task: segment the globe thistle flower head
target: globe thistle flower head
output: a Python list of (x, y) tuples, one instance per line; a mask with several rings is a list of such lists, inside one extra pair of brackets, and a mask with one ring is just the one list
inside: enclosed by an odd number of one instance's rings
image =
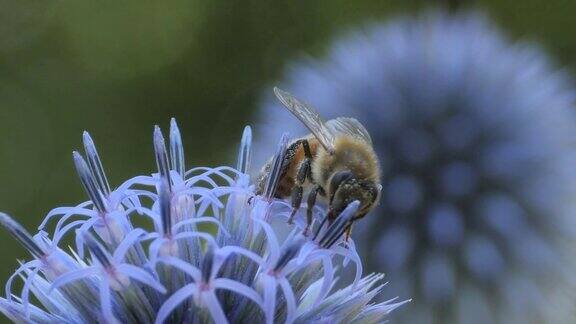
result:
[[(283, 135), (275, 157), (276, 166), (271, 170), (264, 195), (256, 196), (248, 172), (250, 167), (252, 135), (249, 126), (245, 129), (240, 146), (237, 168), (222, 166), (213, 168), (199, 167), (186, 171), (183, 146), (177, 124), (172, 119), (168, 142), (157, 125), (154, 129), (153, 142), (157, 167), (156, 174), (133, 177), (114, 189), (109, 183), (93, 140), (88, 133), (84, 133), (85, 155), (73, 151), (73, 162), (89, 201), (70, 207), (59, 207), (49, 212), (34, 236), (9, 216), (0, 212), (0, 224), (31, 253), (32, 260), (23, 263), (6, 282), (6, 296), (0, 299), (0, 311), (12, 321), (20, 323), (172, 323), (240, 322), (261, 323), (349, 322), (378, 323), (385, 319), (391, 311), (404, 303), (393, 300), (373, 302), (384, 286), (381, 273), (362, 277), (362, 265), (353, 241), (344, 244), (343, 232), (358, 208), (358, 202), (351, 203), (331, 225), (322, 222), (325, 212), (316, 208), (314, 235), (303, 236), (302, 214), (287, 237), (283, 238), (273, 229), (272, 221), (286, 222), (291, 209), (286, 203), (272, 198), (288, 137)], [(352, 265), (356, 271), (355, 280), (338, 290), (336, 284), (341, 270)], [(21, 291), (16, 292), (15, 279), (22, 279)], [(75, 242), (73, 247), (63, 248), (68, 240)]]
[[(303, 59), (292, 64), (281, 86), (313, 105), (323, 118), (354, 117), (361, 121), (370, 133), (383, 168), (381, 205), (355, 225), (360, 255), (366, 258), (369, 271), (382, 271), (389, 275), (392, 294), (408, 293), (415, 300), (410, 312), (399, 313), (407, 323), (448, 322), (469, 323), (472, 319), (487, 323), (497, 322), (508, 323), (539, 321), (550, 322), (562, 312), (543, 300), (555, 299), (562, 287), (573, 282), (573, 267), (567, 258), (575, 234), (572, 214), (576, 179), (573, 169), (575, 157), (572, 145), (576, 136), (573, 107), (575, 91), (563, 73), (553, 69), (546, 55), (534, 44), (508, 42), (485, 16), (477, 13), (455, 13), (429, 12), (416, 17), (396, 18), (385, 24), (375, 23), (361, 30), (352, 32), (335, 42), (324, 59)], [(258, 138), (256, 160), (263, 160), (279, 131), (276, 124), (296, 135), (309, 132), (267, 93), (262, 105), (261, 134)]]

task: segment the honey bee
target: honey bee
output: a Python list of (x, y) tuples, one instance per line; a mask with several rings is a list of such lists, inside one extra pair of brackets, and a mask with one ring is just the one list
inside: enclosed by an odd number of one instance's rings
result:
[[(378, 203), (381, 189), (380, 178), (380, 164), (372, 145), (371, 137), (363, 125), (354, 118), (340, 117), (324, 122), (314, 108), (282, 90), (274, 87), (274, 92), (279, 101), (310, 130), (310, 134), (292, 141), (286, 149), (277, 188), (274, 194), (275, 198), (286, 198), (291, 195), (292, 211), (289, 221), (291, 223), (296, 212), (300, 207), (305, 187), (309, 192), (307, 202), (307, 225), (304, 231), (306, 235), (312, 223), (313, 215), (312, 210), (318, 195), (328, 203), (328, 213), (326, 217), (329, 224), (352, 202), (357, 200), (361, 203), (353, 221), (363, 218)], [(271, 160), (262, 169), (257, 184), (259, 193), (263, 192), (267, 176), (271, 168)], [(345, 230), (347, 240), (351, 234), (352, 222)]]

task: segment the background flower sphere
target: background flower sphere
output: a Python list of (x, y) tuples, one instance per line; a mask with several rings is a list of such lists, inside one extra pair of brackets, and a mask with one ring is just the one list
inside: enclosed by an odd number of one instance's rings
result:
[[(575, 234), (573, 216), (576, 179), (574, 172), (576, 128), (573, 107), (575, 91), (563, 73), (552, 68), (547, 56), (534, 44), (508, 42), (483, 14), (429, 12), (418, 17), (399, 18), (385, 24), (374, 24), (336, 41), (324, 59), (303, 59), (291, 65), (282, 87), (313, 105), (325, 119), (350, 115), (361, 121), (370, 132), (383, 169), (383, 191), (380, 206), (357, 225), (355, 232), (361, 254), (369, 261), (368, 269), (386, 272), (391, 283), (391, 293), (407, 293), (415, 299), (409, 311), (400, 315), (405, 322), (511, 323), (548, 321), (564, 316), (562, 289), (573, 282), (574, 268), (566, 257)], [(307, 132), (302, 125), (267, 94), (262, 106), (257, 160), (264, 161), (277, 134), (287, 131), (296, 136)]]

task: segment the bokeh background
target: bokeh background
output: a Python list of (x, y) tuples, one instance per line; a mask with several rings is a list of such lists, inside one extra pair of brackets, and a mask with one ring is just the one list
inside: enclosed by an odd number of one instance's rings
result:
[[(353, 27), (399, 15), (415, 13), (434, 6), (471, 7), (482, 9), (513, 39), (529, 39), (539, 42), (559, 65), (571, 73), (576, 73), (575, 0), (528, 0), (521, 2), (504, 0), (470, 1), (326, 1), (277, 1), (123, 0), (76, 1), (68, 0), (0, 0), (0, 209), (18, 218), (28, 229), (33, 230), (50, 209), (57, 206), (75, 204), (85, 199), (72, 165), (71, 150), (80, 148), (82, 130), (89, 130), (97, 144), (112, 186), (136, 174), (149, 173), (155, 168), (151, 142), (153, 124), (167, 125), (170, 117), (176, 117), (183, 133), (188, 165), (233, 163), (233, 153), (245, 124), (254, 124), (262, 92), (282, 76), (286, 62), (307, 55), (322, 55), (332, 40)], [(27, 255), (5, 232), (0, 232), (1, 278), (7, 278), (17, 265), (16, 260)]]

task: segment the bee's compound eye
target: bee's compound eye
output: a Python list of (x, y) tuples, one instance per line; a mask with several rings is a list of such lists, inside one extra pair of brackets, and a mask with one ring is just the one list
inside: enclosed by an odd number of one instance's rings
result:
[[(345, 171), (340, 171), (335, 173), (332, 177), (330, 181), (330, 190), (332, 193), (332, 195), (336, 192), (337, 188), (344, 182), (354, 177), (353, 173), (352, 172), (348, 170), (343, 170)], [(331, 197), (331, 201), (332, 199), (334, 197)]]

